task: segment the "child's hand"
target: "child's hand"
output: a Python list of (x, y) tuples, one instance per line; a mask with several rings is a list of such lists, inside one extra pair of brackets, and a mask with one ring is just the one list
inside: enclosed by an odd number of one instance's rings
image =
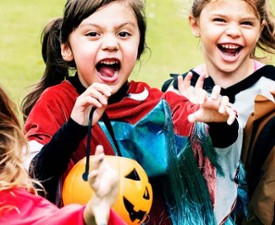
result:
[(94, 220), (98, 224), (108, 224), (109, 213), (111, 208), (115, 202), (118, 194), (119, 177), (117, 171), (113, 170), (107, 163), (104, 159), (104, 154), (102, 146), (97, 146), (95, 154), (95, 157), (92, 158), (92, 169), (89, 175), (89, 185), (94, 189), (94, 194), (92, 198), (88, 203), (86, 207), (84, 212), (84, 216), (86, 224), (93, 224), (95, 223), (87, 223), (86, 219), (89, 221)]
[(105, 110), (108, 103), (108, 99), (111, 95), (112, 94), (112, 90), (108, 85), (100, 83), (94, 83), (84, 91), (77, 99), (74, 106), (71, 114), (71, 118), (76, 122), (81, 125), (88, 125), (89, 117), (89, 115), (93, 107), (97, 109), (94, 111), (92, 124), (95, 124), (101, 117)]
[(215, 86), (210, 96), (208, 94), (203, 88), (202, 89), (205, 76), (201, 76), (196, 83), (195, 87), (192, 87), (190, 83), (191, 83), (192, 73), (188, 73), (183, 81), (182, 75), (178, 77), (179, 93), (189, 99), (192, 103), (201, 105), (200, 106), (199, 110), (193, 113), (188, 116), (188, 120), (191, 122), (206, 122), (204, 123), (211, 122), (226, 122), (230, 125), (233, 123), (236, 117), (236, 113), (229, 105), (229, 100), (227, 96), (221, 96), (220, 93), (221, 88), (219, 86)]

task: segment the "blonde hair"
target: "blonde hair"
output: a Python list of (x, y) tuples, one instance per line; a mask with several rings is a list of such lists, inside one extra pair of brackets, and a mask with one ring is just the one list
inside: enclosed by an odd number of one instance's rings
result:
[(28, 153), (27, 146), (27, 142), (25, 138), (19, 121), (17, 117), (17, 108), (14, 102), (11, 101), (11, 100), (2, 88), (0, 86), (0, 191), (6, 190), (10, 189), (14, 187), (23, 187), (27, 189), (30, 193), (37, 194), (34, 185), (35, 181), (30, 178), (27, 171), (24, 167), (23, 163), (24, 157)]

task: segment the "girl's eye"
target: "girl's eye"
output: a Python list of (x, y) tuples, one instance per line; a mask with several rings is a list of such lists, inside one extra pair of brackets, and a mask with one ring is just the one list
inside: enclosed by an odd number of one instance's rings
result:
[(245, 21), (240, 24), (248, 26), (253, 26), (253, 22), (249, 21)]
[(221, 18), (214, 18), (213, 21), (216, 22), (225, 22), (225, 20)]
[(94, 37), (98, 36), (98, 33), (94, 32), (90, 32), (85, 35), (87, 36)]
[(119, 35), (121, 37), (125, 37), (130, 36), (130, 33), (126, 32), (120, 32)]

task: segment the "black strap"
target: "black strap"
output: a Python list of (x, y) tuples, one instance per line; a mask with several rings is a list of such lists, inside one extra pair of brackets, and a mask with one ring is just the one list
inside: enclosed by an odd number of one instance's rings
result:
[(107, 111), (105, 111), (102, 117), (102, 119), (108, 130), (110, 134), (115, 146), (117, 150), (117, 154), (120, 156), (122, 156), (121, 152), (120, 152), (118, 144), (114, 135), (114, 132), (112, 126), (110, 122), (110, 120), (106, 112)]
[[(88, 128), (87, 145), (86, 152), (86, 156), (85, 171), (82, 176), (83, 181), (87, 181), (88, 180), (89, 170), (89, 163), (91, 150), (90, 149), (91, 143), (92, 129), (92, 122), (93, 114), (95, 110), (93, 107), (89, 115)], [(106, 112), (104, 112), (102, 117), (103, 121), (107, 128), (109, 132), (117, 150), (117, 154), (120, 156), (122, 156), (121, 151), (120, 153), (119, 147), (114, 135), (114, 132), (111, 125), (109, 117), (108, 117)]]
[(90, 155), (91, 149), (90, 151), (91, 141), (92, 130), (91, 132), (92, 124), (92, 122), (93, 114), (95, 110), (95, 108), (92, 108), (90, 114), (89, 113), (88, 129), (87, 145), (86, 152), (86, 158), (85, 171), (82, 176), (82, 178), (85, 182), (86, 181), (88, 180), (89, 170), (89, 165)]

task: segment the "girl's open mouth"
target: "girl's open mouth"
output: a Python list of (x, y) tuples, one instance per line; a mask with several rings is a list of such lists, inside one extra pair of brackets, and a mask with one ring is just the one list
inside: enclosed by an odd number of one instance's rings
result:
[(237, 56), (242, 49), (243, 47), (239, 45), (227, 44), (219, 44), (218, 47), (221, 52), (225, 55), (231, 57), (229, 56), (233, 57)]
[(118, 71), (119, 71), (121, 66), (119, 60), (110, 59), (106, 60), (106, 59), (97, 63), (96, 68), (100, 75), (100, 78), (104, 81), (110, 82), (116, 80), (118, 76)]

